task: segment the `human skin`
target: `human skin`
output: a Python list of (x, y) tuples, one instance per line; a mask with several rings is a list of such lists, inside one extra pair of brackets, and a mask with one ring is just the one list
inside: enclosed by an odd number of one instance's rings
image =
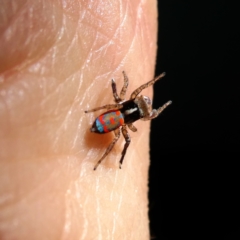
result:
[[(91, 1), (2, 0), (0, 11), (0, 239), (42, 239), (98, 239), (149, 240), (148, 199), (149, 133), (150, 122), (139, 121), (134, 124), (139, 130), (135, 133), (129, 131), (132, 141), (128, 150), (121, 171), (118, 167), (124, 140), (122, 136), (112, 151), (94, 172), (93, 168), (113, 138), (113, 133), (99, 135), (89, 132), (92, 123), (99, 112), (85, 114), (84, 110), (112, 103), (111, 78), (115, 78), (118, 90), (122, 88), (123, 81), (122, 70), (126, 72), (129, 78), (129, 86), (126, 96), (127, 100), (133, 90), (153, 78), (156, 53), (157, 19), (156, 0), (142, 1)], [(152, 88), (144, 90), (143, 94), (152, 98)]]

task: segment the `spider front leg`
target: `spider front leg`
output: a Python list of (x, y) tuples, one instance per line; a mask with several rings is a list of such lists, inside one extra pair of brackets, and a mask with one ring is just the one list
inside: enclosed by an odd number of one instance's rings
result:
[(140, 92), (144, 89), (152, 85), (158, 80), (165, 76), (165, 72), (162, 73), (162, 74), (146, 83), (142, 85), (133, 92), (132, 93), (130, 97), (130, 99), (135, 99)]
[(106, 105), (99, 107), (93, 109), (87, 110), (84, 112), (87, 113), (97, 111), (103, 109), (111, 110), (114, 109), (120, 109), (124, 106), (121, 104), (110, 104)]
[(125, 141), (124, 149), (123, 149), (121, 158), (119, 162), (119, 168), (121, 169), (122, 164), (126, 153), (127, 149), (129, 146), (131, 142), (131, 140), (130, 135), (129, 135), (125, 124), (124, 126), (123, 124), (122, 129), (122, 133), (124, 137), (126, 142)]
[(120, 97), (119, 97), (117, 92), (116, 83), (114, 79), (112, 79), (112, 90), (114, 99), (116, 103), (118, 103), (122, 101), (124, 101), (126, 92), (128, 85), (128, 78), (125, 72), (123, 70), (122, 74), (123, 72), (124, 80), (124, 84), (122, 88), (120, 93)]
[(119, 128), (114, 131), (115, 135), (115, 137), (111, 143), (106, 150), (104, 154), (100, 159), (95, 166), (93, 170), (96, 170), (99, 165), (109, 153), (111, 151), (115, 144), (118, 140), (120, 136), (120, 130)]
[(165, 109), (172, 103), (172, 101), (168, 101), (168, 102), (164, 104), (164, 105), (157, 109), (153, 109), (149, 116), (148, 116), (142, 119), (145, 120), (150, 120), (155, 118)]

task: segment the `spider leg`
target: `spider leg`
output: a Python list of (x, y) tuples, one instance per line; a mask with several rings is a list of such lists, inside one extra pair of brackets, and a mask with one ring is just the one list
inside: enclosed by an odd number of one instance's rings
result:
[(138, 131), (137, 130), (137, 129), (132, 123), (127, 125), (130, 130), (134, 132)]
[(114, 109), (120, 109), (124, 106), (121, 104), (110, 104), (106, 105), (99, 107), (93, 109), (87, 110), (84, 112), (87, 113), (97, 111), (103, 109), (111, 110)]
[(140, 92), (144, 89), (152, 85), (158, 80), (165, 76), (165, 73), (162, 73), (162, 74), (146, 83), (142, 85), (134, 91), (132, 93), (130, 97), (130, 99), (135, 99)]
[(114, 131), (115, 135), (114, 139), (113, 140), (109, 146), (107, 148), (104, 154), (97, 163), (94, 167), (93, 171), (94, 170), (96, 170), (99, 165), (103, 160), (109, 153), (111, 151), (115, 144), (118, 140), (120, 136), (120, 130), (119, 128)]
[(122, 73), (124, 77), (124, 84), (121, 90), (120, 95), (120, 99), (123, 101), (125, 98), (126, 91), (128, 86), (129, 82), (128, 78), (124, 70)]
[(112, 89), (114, 100), (117, 104), (118, 103), (122, 101), (120, 97), (119, 97), (117, 92), (115, 80), (113, 78), (112, 81)]
[(153, 109), (150, 115), (142, 119), (145, 120), (150, 120), (155, 118), (166, 108), (172, 103), (172, 101), (168, 101), (168, 102), (164, 104), (164, 105), (157, 109)]
[(125, 72), (123, 70), (122, 74), (123, 72), (124, 80), (124, 84), (122, 88), (120, 94), (120, 98), (117, 93), (116, 84), (114, 79), (112, 79), (112, 90), (115, 102), (118, 103), (124, 100), (125, 98), (126, 91), (128, 86), (129, 81), (127, 76)]
[(131, 140), (130, 135), (129, 135), (125, 124), (124, 126), (123, 124), (122, 129), (122, 133), (124, 137), (126, 142), (125, 141), (124, 149), (123, 149), (121, 158), (119, 162), (119, 168), (121, 169), (122, 164), (126, 153), (127, 149), (129, 146), (131, 142)]

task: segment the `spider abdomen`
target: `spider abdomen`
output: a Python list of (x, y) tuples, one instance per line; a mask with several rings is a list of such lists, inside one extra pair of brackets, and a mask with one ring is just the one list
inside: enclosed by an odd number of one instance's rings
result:
[(122, 113), (118, 110), (112, 110), (107, 112), (106, 112), (97, 117), (94, 122), (91, 129), (89, 129), (93, 132), (101, 134), (107, 133), (112, 131), (118, 128), (124, 124), (124, 119)]

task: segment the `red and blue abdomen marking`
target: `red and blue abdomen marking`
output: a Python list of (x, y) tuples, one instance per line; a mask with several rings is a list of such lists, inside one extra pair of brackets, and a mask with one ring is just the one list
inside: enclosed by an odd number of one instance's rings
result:
[(92, 132), (101, 133), (107, 133), (114, 130), (118, 128), (124, 124), (124, 119), (122, 113), (118, 110), (112, 110), (105, 113), (104, 113), (98, 117), (96, 119), (93, 125), (91, 130)]

